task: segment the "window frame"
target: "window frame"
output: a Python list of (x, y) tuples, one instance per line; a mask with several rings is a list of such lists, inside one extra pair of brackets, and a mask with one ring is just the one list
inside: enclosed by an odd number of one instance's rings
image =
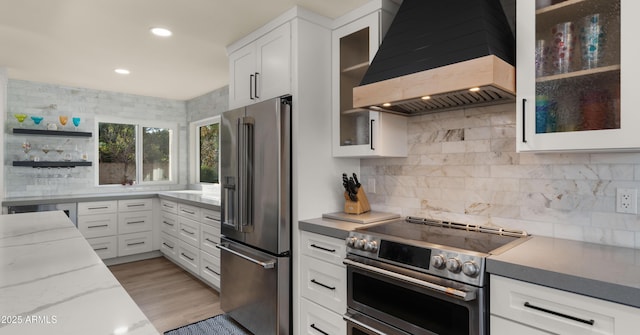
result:
[[(200, 182), (200, 144), (199, 127), (217, 123), (219, 128), (219, 135), (221, 132), (221, 118), (220, 114), (215, 116), (209, 117), (190, 122), (189, 125), (189, 149), (190, 157), (189, 161), (190, 169), (190, 183), (196, 185), (219, 185), (219, 183), (214, 183)], [(220, 177), (220, 155), (218, 155), (218, 174)], [(218, 139), (220, 141), (220, 135)]]
[[(100, 162), (99, 145), (99, 123), (111, 123), (135, 125), (136, 165), (136, 174), (135, 183), (131, 186), (178, 185), (178, 168), (179, 154), (178, 147), (179, 125), (175, 123), (152, 120), (134, 119), (125, 119), (116, 117), (100, 116), (95, 118), (94, 130), (95, 138), (93, 151), (95, 155), (96, 162), (94, 172), (95, 186), (103, 188), (116, 187), (122, 187), (122, 184), (109, 184), (101, 185), (99, 178), (99, 166)], [(169, 179), (160, 181), (144, 181), (143, 178), (143, 128), (160, 128), (169, 130), (169, 155), (170, 159), (169, 170)]]

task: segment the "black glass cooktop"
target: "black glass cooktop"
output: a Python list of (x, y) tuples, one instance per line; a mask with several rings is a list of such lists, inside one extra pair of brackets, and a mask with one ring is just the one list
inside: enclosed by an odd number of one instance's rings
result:
[(411, 220), (399, 219), (391, 222), (356, 229), (356, 231), (363, 233), (372, 233), (384, 238), (385, 235), (413, 241), (424, 242), (449, 247), (489, 254), (493, 251), (516, 240), (526, 235), (519, 236), (512, 234), (504, 235), (481, 231), (488, 229), (475, 226), (469, 226), (468, 230), (462, 229), (463, 225), (459, 224), (442, 223), (437, 221), (424, 221), (439, 223), (435, 225), (423, 222), (416, 223)]

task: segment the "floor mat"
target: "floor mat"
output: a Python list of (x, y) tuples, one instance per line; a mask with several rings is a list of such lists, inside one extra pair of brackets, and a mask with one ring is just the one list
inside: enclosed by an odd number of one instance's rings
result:
[(253, 335), (245, 330), (230, 317), (225, 314), (221, 314), (216, 316), (175, 329), (163, 333), (166, 335)]

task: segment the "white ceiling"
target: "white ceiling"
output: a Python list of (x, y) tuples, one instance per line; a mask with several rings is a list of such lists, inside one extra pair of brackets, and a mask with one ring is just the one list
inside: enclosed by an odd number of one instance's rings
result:
[[(228, 84), (228, 65), (225, 47), (297, 4), (320, 14), (334, 18), (362, 5), (369, 0), (0, 0), (0, 67), (8, 68), (9, 78), (181, 100), (188, 100)], [(149, 27), (160, 26), (171, 29), (175, 35), (169, 38), (156, 37), (149, 33)], [(122, 67), (132, 71), (128, 76), (116, 75), (113, 70)]]

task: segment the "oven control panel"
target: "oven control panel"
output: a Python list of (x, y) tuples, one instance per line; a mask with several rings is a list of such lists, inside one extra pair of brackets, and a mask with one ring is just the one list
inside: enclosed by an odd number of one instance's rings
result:
[(352, 232), (346, 239), (347, 252), (361, 256), (430, 274), (440, 277), (455, 280), (477, 286), (483, 286), (484, 256), (476, 253), (459, 250), (453, 248), (449, 249), (439, 245), (432, 245), (426, 246), (425, 243), (413, 244), (402, 239), (386, 238), (356, 232)]

